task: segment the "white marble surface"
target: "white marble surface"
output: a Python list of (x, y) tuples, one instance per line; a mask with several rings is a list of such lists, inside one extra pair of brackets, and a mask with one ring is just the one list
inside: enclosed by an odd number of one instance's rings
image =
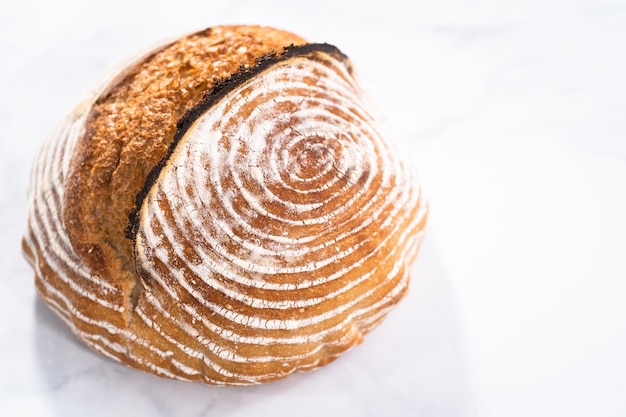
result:
[[(320, 416), (626, 416), (626, 2), (614, 0), (554, 0), (382, 2), (299, 1), (287, 2), (218, 1), (178, 1), (167, 6), (159, 2), (30, 0), (0, 4), (0, 341), (0, 416), (106, 416), (113, 415), (172, 416)], [(164, 380), (110, 362), (80, 345), (56, 317), (36, 298), (32, 273), (20, 254), (20, 239), (25, 223), (25, 193), (31, 160), (43, 138), (110, 67), (157, 41), (219, 23), (260, 23), (292, 30), (312, 40), (335, 43), (354, 60), (361, 79), (397, 136), (418, 166), (431, 206), (429, 233), (415, 270), (411, 294), (388, 319), (359, 346), (326, 368), (269, 385), (247, 388), (216, 388)]]

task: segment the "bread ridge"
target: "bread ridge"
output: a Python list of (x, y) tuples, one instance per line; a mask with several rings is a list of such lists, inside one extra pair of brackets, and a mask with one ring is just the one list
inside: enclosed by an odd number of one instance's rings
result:
[[(281, 51), (290, 45), (305, 44), (305, 40), (289, 32), (261, 26), (234, 26), (212, 27), (186, 36), (156, 49), (126, 68), (102, 90), (91, 106), (85, 125), (85, 131), (76, 144), (71, 161), (70, 174), (67, 178), (63, 217), (71, 242), (80, 258), (98, 275), (109, 277), (114, 284), (127, 292), (138, 285), (132, 254), (132, 242), (124, 236), (129, 215), (150, 171), (165, 155), (174, 137), (177, 122), (202, 99), (203, 95), (218, 82), (229, 77), (241, 68), (254, 65), (257, 59), (273, 51)], [(128, 299), (126, 320), (131, 321), (132, 300)]]

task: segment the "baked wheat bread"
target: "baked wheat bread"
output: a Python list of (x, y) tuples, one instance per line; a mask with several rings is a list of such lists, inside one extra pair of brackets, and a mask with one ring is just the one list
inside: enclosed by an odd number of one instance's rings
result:
[(23, 251), (34, 269), (38, 293), (86, 345), (118, 362), (165, 377), (232, 385), (260, 383), (282, 378), (295, 371), (314, 369), (329, 362), (363, 339), (363, 335), (375, 327), (407, 292), (410, 266), (421, 242), (427, 211), (411, 168), (385, 138), (356, 81), (348, 58), (332, 45), (307, 43), (296, 35), (271, 28), (251, 26), (223, 26), (188, 35), (154, 51), (126, 67), (88, 101), (76, 109), (43, 146), (35, 161), (29, 195), (29, 216)]

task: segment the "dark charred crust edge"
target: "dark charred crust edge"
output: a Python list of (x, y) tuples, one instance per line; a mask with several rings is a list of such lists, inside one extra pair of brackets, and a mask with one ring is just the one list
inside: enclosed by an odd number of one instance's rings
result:
[(286, 47), (281, 53), (272, 52), (257, 58), (255, 65), (250, 67), (243, 66), (235, 73), (225, 79), (217, 81), (213, 87), (205, 93), (203, 99), (186, 113), (177, 123), (177, 129), (173, 139), (165, 155), (149, 173), (140, 192), (136, 196), (135, 205), (128, 217), (129, 223), (126, 229), (126, 238), (135, 241), (139, 225), (141, 207), (145, 199), (180, 142), (194, 122), (229, 93), (251, 79), (275, 65), (292, 58), (303, 57), (315, 60), (322, 60), (323, 56), (319, 53), (329, 55), (343, 63), (351, 75), (353, 71), (348, 57), (334, 46), (326, 43), (320, 44), (306, 44), (297, 46), (293, 45)]

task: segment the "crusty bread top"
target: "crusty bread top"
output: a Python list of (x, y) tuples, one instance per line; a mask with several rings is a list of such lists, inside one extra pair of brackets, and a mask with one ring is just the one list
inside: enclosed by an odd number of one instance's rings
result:
[(279, 52), (289, 45), (306, 43), (303, 39), (291, 33), (265, 27), (245, 26), (226, 26), (209, 29), (187, 36), (156, 51), (136, 63), (113, 82), (92, 106), (83, 135), (77, 144), (70, 169), (64, 207), (64, 221), (73, 244), (79, 255), (89, 267), (102, 276), (108, 276), (122, 286), (133, 286), (135, 279), (132, 252), (132, 242), (125, 237), (129, 213), (133, 210), (136, 195), (141, 189), (150, 171), (166, 153), (175, 133), (177, 121), (202, 99), (203, 94), (219, 80), (229, 77), (241, 67), (254, 65), (257, 58), (273, 51)]
[(115, 76), (95, 98), (71, 114), (40, 151), (31, 181), (28, 228), (24, 238), (24, 253), (34, 268), (39, 294), (84, 343), (100, 353), (128, 365), (164, 377), (217, 384), (240, 385), (267, 382), (325, 365), (362, 340), (405, 295), (409, 284), (409, 266), (418, 252), (427, 212), (412, 170), (388, 140), (353, 76), (349, 59), (329, 44), (306, 44), (295, 35), (261, 27), (221, 27), (190, 35), (138, 59)]

